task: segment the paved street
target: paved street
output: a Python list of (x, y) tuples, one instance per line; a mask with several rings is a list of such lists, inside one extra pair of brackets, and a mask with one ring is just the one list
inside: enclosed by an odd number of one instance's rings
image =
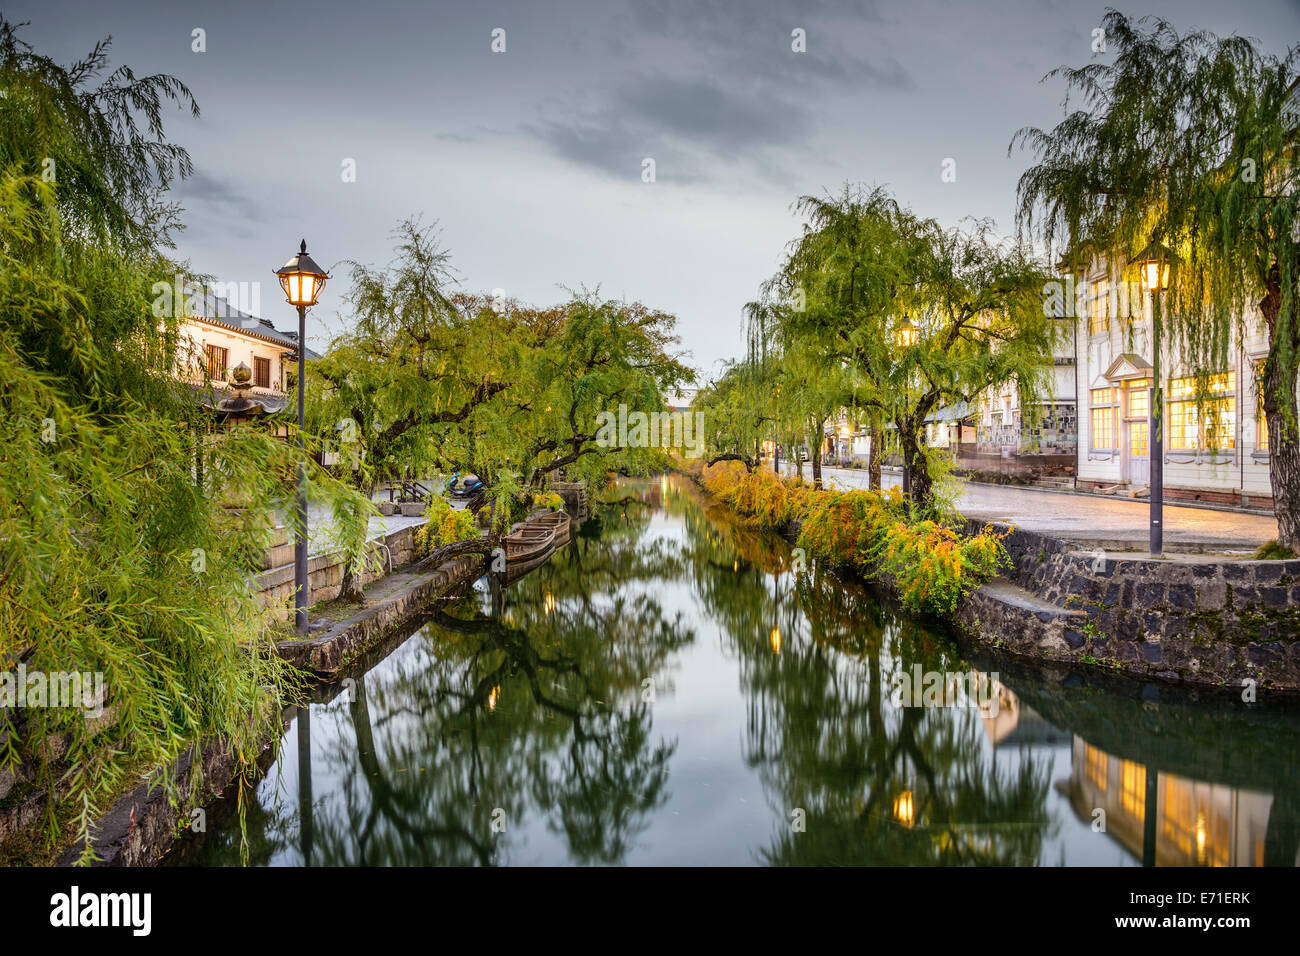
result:
[[(1118, 498), (1022, 487), (963, 483), (964, 492), (956, 505), (967, 517), (1012, 523), (1021, 528), (1110, 547), (1143, 550), (1148, 539), (1149, 503), (1144, 499)], [(1164, 540), (1167, 549), (1230, 551), (1251, 551), (1277, 535), (1276, 521), (1271, 517), (1166, 504)], [(823, 468), (823, 480), (829, 485), (850, 488), (867, 488), (868, 477), (865, 469)], [(901, 476), (885, 471), (882, 481), (888, 487), (901, 484)], [(805, 465), (804, 478), (810, 478), (811, 470)]]

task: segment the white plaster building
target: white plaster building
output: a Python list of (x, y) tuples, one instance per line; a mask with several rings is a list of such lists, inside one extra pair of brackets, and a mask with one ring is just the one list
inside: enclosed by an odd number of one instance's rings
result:
[[(1080, 406), (1077, 484), (1082, 490), (1119, 485), (1122, 490), (1148, 487), (1150, 479), (1149, 391), (1152, 381), (1151, 293), (1126, 275), (1118, 263), (1097, 260), (1066, 299), (1075, 302)], [(1225, 364), (1210, 380), (1211, 397), (1197, 404), (1195, 384), (1170, 334), (1162, 335), (1162, 369), (1164, 381), (1164, 484), (1166, 500), (1194, 500), (1264, 508), (1272, 508), (1266, 429), (1257, 386), (1258, 371), (1268, 351), (1267, 334), (1258, 311), (1254, 307), (1246, 317), (1247, 334), (1240, 341), (1234, 330)]]

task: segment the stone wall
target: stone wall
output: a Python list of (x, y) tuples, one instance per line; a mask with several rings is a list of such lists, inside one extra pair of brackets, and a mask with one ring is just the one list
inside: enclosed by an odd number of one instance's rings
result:
[[(421, 524), (400, 529), (368, 543), (369, 557), (361, 581), (363, 587), (388, 573), (390, 569), (403, 566), (413, 559), (414, 532)], [(345, 552), (341, 549), (328, 553), (310, 556), (308, 562), (309, 603), (333, 600), (341, 593), (346, 560)], [(294, 565), (290, 562), (258, 574), (253, 581), (253, 589), (263, 605), (272, 608), (277, 617), (283, 620), (289, 616), (292, 603), (295, 581)]]
[(1238, 683), (1246, 677), (1280, 688), (1300, 690), (1300, 561), (1158, 560), (1081, 549), (1076, 545), (1024, 530), (1011, 530), (1004, 542), (1015, 566), (1005, 577), (1033, 596), (1061, 610), (1084, 612), (1070, 619), (1039, 620), (1043, 614), (991, 609), (998, 596), (985, 588), (960, 609), (959, 620), (982, 641), (1036, 657), (1107, 665), (1130, 674), (1193, 683)]

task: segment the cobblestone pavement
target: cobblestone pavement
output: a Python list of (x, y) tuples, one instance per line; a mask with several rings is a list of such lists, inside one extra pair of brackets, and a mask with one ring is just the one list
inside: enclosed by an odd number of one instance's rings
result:
[[(971, 518), (1012, 523), (1022, 528), (1068, 539), (1138, 550), (1148, 541), (1150, 507), (1146, 499), (1131, 499), (1028, 488), (963, 482), (963, 492), (957, 503), (959, 511)], [(1166, 504), (1164, 508), (1164, 541), (1167, 549), (1250, 551), (1277, 536), (1277, 526), (1273, 517)], [(867, 488), (868, 478), (865, 469), (822, 468), (824, 482), (844, 488)], [(886, 472), (882, 480), (887, 487), (901, 484), (900, 474)], [(805, 466), (804, 478), (810, 478), (811, 470)]]

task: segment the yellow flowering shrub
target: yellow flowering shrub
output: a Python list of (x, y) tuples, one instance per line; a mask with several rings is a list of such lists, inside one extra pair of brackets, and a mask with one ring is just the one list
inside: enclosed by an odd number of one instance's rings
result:
[(989, 528), (972, 537), (932, 520), (913, 520), (908, 516), (905, 499), (896, 487), (885, 491), (816, 490), (802, 480), (759, 470), (747, 474), (739, 462), (727, 462), (699, 469), (695, 474), (708, 492), (763, 527), (783, 532), (793, 520), (801, 522), (798, 543), (811, 556), (853, 568), (866, 577), (886, 577), (893, 583), (904, 606), (910, 610), (944, 616), (953, 613), (964, 596), (995, 576), (1011, 563), (1002, 544), (1002, 535)]
[(414, 555), (417, 559), (426, 556), (438, 547), (458, 541), (476, 538), (479, 534), (474, 514), (467, 509), (455, 509), (442, 497), (431, 497), (426, 507), (426, 522), (416, 528), (413, 534)]

